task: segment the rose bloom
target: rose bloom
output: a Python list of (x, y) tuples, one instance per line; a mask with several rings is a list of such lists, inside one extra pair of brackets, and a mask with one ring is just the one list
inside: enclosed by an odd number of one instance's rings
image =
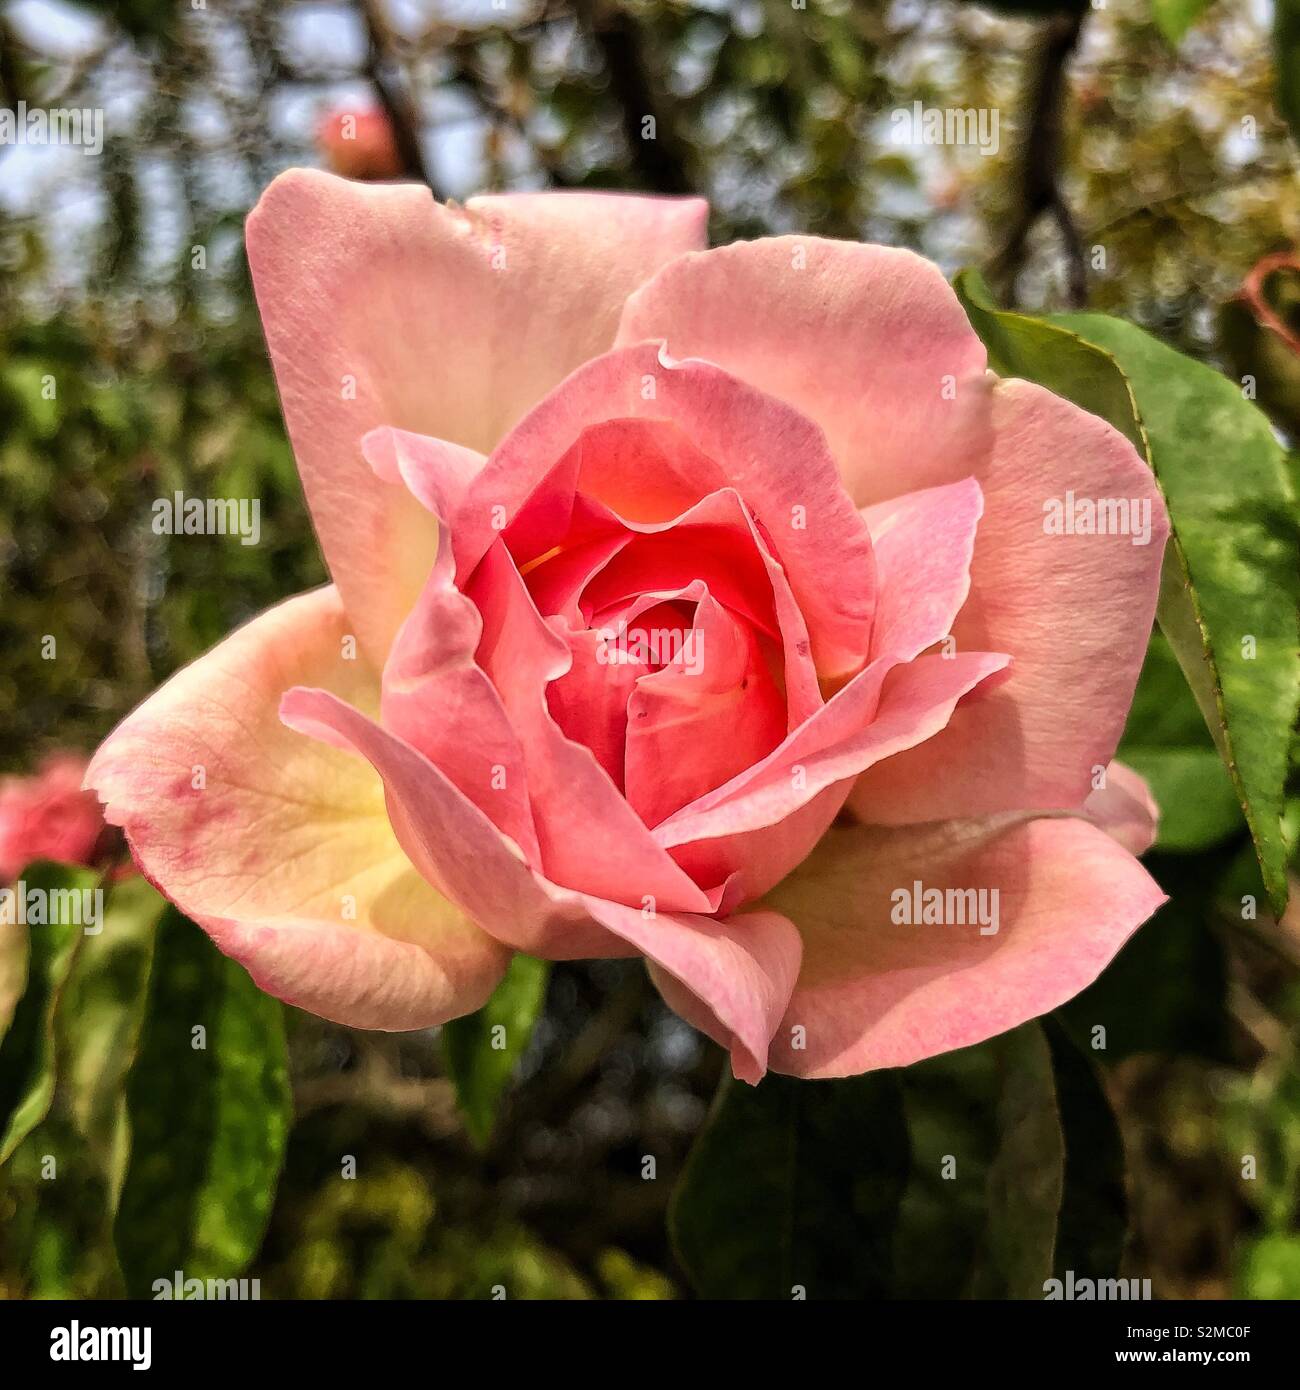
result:
[(388, 115), (378, 108), (343, 108), (327, 112), (317, 127), (317, 146), (328, 167), (337, 174), (356, 180), (387, 180), (399, 178), (404, 171)]
[[(938, 269), (908, 251), (789, 236), (706, 250), (703, 202), (578, 193), (490, 196), (443, 208), (417, 185), (366, 186), (294, 170), (274, 182), (248, 221), (247, 249), (290, 435), (333, 584), (264, 612), (164, 686), (114, 731), (87, 774), (146, 873), (269, 993), (350, 1026), (409, 1030), (481, 1007), (517, 950), (552, 959), (642, 956), (669, 1006), (728, 1049), (738, 1077), (851, 1075), (975, 1043), (1053, 1008), (1090, 983), (1163, 896), (1133, 855), (1152, 841), (1154, 809), (1140, 779), (1111, 764), (1150, 631), (1167, 519), (1151, 474), (1114, 428), (1037, 386), (990, 375), (984, 350)], [(1150, 502), (1151, 544), (1127, 534), (1048, 533), (1043, 516), (1071, 489), (1077, 498)]]
[(26, 866), (38, 860), (49, 860), (72, 865), (89, 866), (99, 861), (115, 836), (106, 824), (97, 796), (81, 788), (88, 761), (83, 753), (59, 752), (50, 755), (34, 775), (0, 777), (0, 883), (8, 883), (19, 876)]

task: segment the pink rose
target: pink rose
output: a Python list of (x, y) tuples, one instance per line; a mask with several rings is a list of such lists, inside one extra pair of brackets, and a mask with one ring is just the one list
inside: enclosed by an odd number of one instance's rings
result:
[(101, 857), (110, 834), (96, 795), (81, 788), (88, 761), (83, 754), (61, 752), (50, 755), (34, 775), (0, 777), (0, 883), (10, 883), (32, 862), (43, 859), (74, 865), (91, 866)]
[[(1122, 728), (1152, 620), (1167, 520), (1150, 473), (1115, 429), (1034, 385), (990, 376), (982, 347), (938, 269), (907, 251), (789, 236), (706, 251), (702, 202), (569, 193), (485, 197), (445, 209), (418, 186), (361, 186), (298, 170), (275, 181), (248, 222), (248, 251), (289, 430), (334, 585), (284, 601), (172, 679), (111, 735), (87, 774), (148, 874), (270, 993), (354, 1027), (402, 1029), (432, 1025), (481, 1006), (516, 949), (555, 959), (641, 955), (671, 1007), (730, 1049), (736, 1075), (843, 1076), (980, 1041), (1057, 1005), (1091, 981), (1163, 897), (1133, 855), (1151, 841), (1154, 811), (1141, 780), (1120, 770), (1095, 795)], [(1069, 493), (1070, 503), (1127, 498), (1150, 519), (1149, 539), (1047, 524)]]
[(327, 165), (333, 172), (351, 179), (376, 181), (400, 178), (404, 170), (387, 113), (377, 108), (342, 108), (327, 112), (317, 127), (317, 145)]

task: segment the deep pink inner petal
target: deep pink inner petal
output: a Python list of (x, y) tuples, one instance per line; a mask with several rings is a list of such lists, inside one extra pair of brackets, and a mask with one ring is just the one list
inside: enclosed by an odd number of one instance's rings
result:
[[(753, 627), (707, 594), (699, 601), (690, 630), (680, 632), (676, 657), (638, 679), (627, 705), (625, 789), (629, 801), (650, 827), (698, 797), (722, 784), (778, 746), (786, 731), (786, 704)], [(648, 625), (664, 610), (661, 604), (638, 620)], [(672, 628), (656, 628), (656, 632), (667, 635)]]

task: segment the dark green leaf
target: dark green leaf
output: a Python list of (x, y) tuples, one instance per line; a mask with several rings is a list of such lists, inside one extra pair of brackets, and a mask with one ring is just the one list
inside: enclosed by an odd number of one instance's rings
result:
[(1118, 1126), (1093, 1064), (1055, 1020), (1047, 1018), (1042, 1026), (1051, 1051), (1059, 1120), (1065, 1146), (1065, 1179), (1057, 1232), (1054, 1272), (1062, 1280), (1070, 1270), (1079, 1278), (1114, 1278), (1118, 1273), (1127, 1233), (1128, 1219), (1124, 1177), (1124, 1150)]
[(883, 1297), (890, 1289), (893, 1234), (908, 1167), (908, 1140), (897, 1076), (879, 1072), (841, 1081), (805, 1081), (769, 1074), (756, 1088), (725, 1078), (710, 1117), (695, 1145), (670, 1208), (670, 1229), (681, 1262), (701, 1296), (720, 1299), (861, 1298)]
[[(99, 876), (92, 871), (51, 864), (32, 864), (24, 871), (23, 878), (6, 890), (5, 909), (0, 916), (0, 933), (26, 933), (28, 942), (25, 987), (18, 1000), (10, 1026), (0, 1042), (0, 1163), (6, 1162), (21, 1142), (46, 1116), (53, 1098), (56, 1080), (54, 1015), (90, 915), (82, 912), (83, 897), (61, 900), (75, 903), (75, 911), (65, 911), (54, 894), (82, 894), (95, 891)], [(60, 920), (24, 926), (18, 923), (17, 896), (35, 893), (45, 905), (42, 915)]]
[[(674, 1243), (694, 1286), (707, 1298), (788, 1298), (801, 1287), (808, 1297), (1041, 1297), (1051, 1275), (1068, 1164), (1064, 1125), (1078, 1116), (1102, 1126), (1095, 1159), (1107, 1156), (1104, 1126), (1087, 1091), (1091, 1073), (1066, 1072), (1066, 1115), (1059, 1114), (1053, 1052), (1038, 1024), (1030, 1023), (992, 1040), (903, 1069), (834, 1082), (806, 1082), (770, 1075), (755, 1090), (727, 1080), (683, 1175), (669, 1215)], [(1087, 1172), (1076, 1174), (1082, 1205), (1092, 1208)]]
[(1001, 376), (1017, 376), (1035, 382), (1112, 423), (1145, 457), (1145, 443), (1130, 388), (1112, 357), (1070, 329), (1046, 319), (998, 309), (978, 271), (964, 270), (954, 278), (954, 287), (973, 326), (988, 350), (990, 368)]
[(102, 933), (86, 937), (63, 992), (56, 1017), (60, 1081), (66, 1095), (69, 1115), (103, 1174), (111, 1199), (115, 1200), (122, 1178), (129, 1144), (124, 1081), (135, 1055), (143, 1019), (156, 924), (167, 904), (145, 879), (136, 877), (114, 886), (108, 892)]
[(491, 1137), (499, 1102), (530, 1039), (545, 996), (549, 972), (549, 963), (518, 953), (486, 1005), (475, 1013), (448, 1023), (443, 1028), (444, 1057), (468, 1131), (478, 1145), (485, 1148)]
[(1274, 26), (1273, 41), (1277, 108), (1286, 121), (1295, 140), (1300, 141), (1300, 0), (1274, 0)]
[(1064, 1174), (1064, 1150), (1058, 1122), (1049, 1051), (1038, 1026), (1030, 1024), (988, 1042), (925, 1061), (898, 1073), (905, 1100), (911, 1151), (911, 1170), (893, 1246), (894, 1271), (891, 1297), (1042, 1297), (1042, 1284), (1051, 1274), (1055, 1230)]
[(1296, 503), (1283, 452), (1265, 416), (1235, 386), (1213, 370), (1178, 353), (1131, 324), (1097, 314), (1071, 314), (1053, 318), (1112, 354), (1131, 386), (1149, 446), (1148, 455), (1167, 502), (1174, 533), (1166, 561), (1159, 616), (1231, 776), (1253, 837), (1273, 909), (1280, 913), (1286, 903), (1286, 849), (1280, 825), (1290, 736), (1300, 701), (1297, 612), (1300, 607), (1300, 544), (1295, 521)]
[(149, 986), (146, 1017), (126, 1089), (131, 1148), (113, 1235), (129, 1293), (147, 1297), (153, 1283), (180, 1270), (185, 1278), (230, 1278), (238, 1275), (258, 1249), (273, 1197), (290, 1120), (290, 1099), (282, 1005), (257, 990), (241, 967), (218, 952), (201, 930), (170, 908), (159, 923)]
[(1140, 1053), (1187, 1054), (1217, 1062), (1229, 1060), (1227, 979), (1223, 948), (1213, 927), (1221, 856), (1154, 855), (1146, 863), (1171, 899), (1128, 941), (1097, 981), (1064, 1005), (1059, 1014), (1087, 1054), (1108, 1065)]

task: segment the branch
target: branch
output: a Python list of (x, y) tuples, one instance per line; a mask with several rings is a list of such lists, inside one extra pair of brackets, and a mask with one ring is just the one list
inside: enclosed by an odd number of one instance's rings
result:
[(1069, 267), (1069, 291), (1072, 307), (1083, 308), (1087, 298), (1086, 266), (1082, 241), (1058, 182), (1062, 140), (1067, 65), (1079, 41), (1083, 20), (1083, 12), (1056, 16), (1046, 23), (1037, 66), (1029, 93), (1026, 137), (1023, 145), (1019, 175), (1020, 210), (1003, 247), (988, 267), (992, 276), (1004, 282), (1009, 302), (1015, 303), (1015, 283), (1025, 263), (1029, 233), (1044, 214), (1050, 214), (1061, 234)]
[[(574, 12), (579, 24), (599, 49), (619, 106), (624, 136), (641, 183), (650, 191), (666, 194), (683, 194), (695, 191), (687, 171), (688, 158), (656, 98), (654, 76), (645, 60), (643, 37), (635, 18), (615, 5), (600, 8), (600, 0), (575, 0)], [(646, 139), (641, 126), (647, 115), (654, 119), (655, 139)]]
[(369, 50), (364, 70), (391, 125), (398, 154), (406, 175), (427, 185), (437, 198), (441, 196), (425, 160), (419, 136), (420, 120), (417, 110), (396, 74), (395, 39), (379, 0), (359, 0), (369, 40)]

